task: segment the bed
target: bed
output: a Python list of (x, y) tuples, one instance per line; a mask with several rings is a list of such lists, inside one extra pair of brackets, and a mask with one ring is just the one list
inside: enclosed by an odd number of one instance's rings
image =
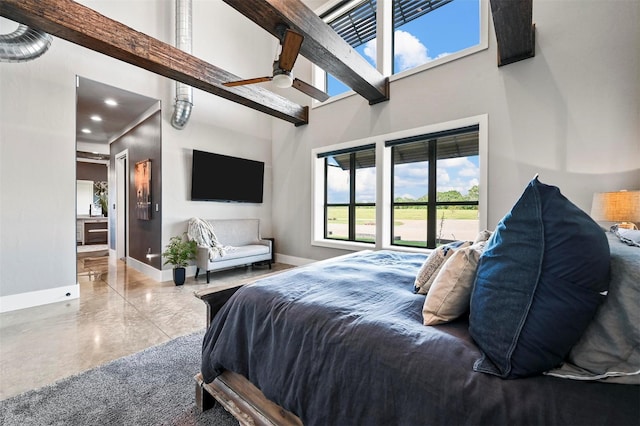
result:
[[(245, 285), (199, 295), (207, 303), (210, 325), (204, 339), (201, 373), (196, 376), (197, 404), (205, 410), (216, 399), (243, 424), (368, 425), (527, 425), (640, 425), (640, 366), (638, 362), (639, 325), (637, 307), (640, 294), (640, 248), (623, 244), (616, 236), (596, 227), (589, 237), (582, 230), (591, 226), (558, 208), (558, 191), (544, 192), (549, 189), (534, 181), (491, 236), (475, 270), (474, 286), (466, 313), (438, 325), (424, 325), (425, 295), (415, 291), (416, 278), (433, 255), (388, 250), (359, 252), (289, 270)], [(523, 339), (520, 335), (515, 350), (509, 352), (508, 369), (500, 372), (501, 358), (493, 358), (496, 371), (489, 371), (484, 367), (494, 348), (485, 344), (482, 329), (476, 322), (491, 323), (482, 313), (486, 300), (481, 287), (497, 264), (490, 262), (493, 255), (499, 257), (500, 282), (510, 280), (505, 257), (512, 253), (519, 281), (528, 260), (523, 260), (521, 244), (516, 251), (508, 245), (510, 237), (522, 241), (524, 231), (518, 227), (520, 201), (526, 213), (551, 211), (563, 221), (562, 230), (575, 223), (577, 239), (562, 234), (558, 242), (555, 225), (538, 216), (540, 245), (534, 235), (527, 236), (528, 258), (535, 258), (536, 249), (544, 259), (541, 277), (526, 302), (528, 321), (507, 321), (499, 329), (509, 329), (512, 323), (526, 323), (517, 330), (522, 335), (532, 332), (525, 325), (535, 321), (535, 311), (541, 307), (546, 321), (557, 301), (544, 300), (546, 268), (560, 268), (563, 274), (593, 276), (592, 264), (606, 265), (607, 294), (595, 288), (599, 301), (592, 316), (578, 311), (588, 305), (572, 294), (570, 305), (563, 306), (558, 327), (578, 333), (568, 353), (542, 367), (523, 373), (517, 359)], [(583, 262), (573, 269), (557, 261), (556, 249), (566, 254), (569, 243), (574, 245), (568, 260), (575, 263), (578, 252)], [(508, 306), (488, 305), (488, 314), (499, 317), (520, 301), (507, 295)], [(587, 317), (584, 329), (561, 326), (573, 318)], [(606, 249), (606, 259), (595, 261), (581, 255), (602, 255), (584, 246)], [(553, 343), (561, 332), (547, 325), (546, 334)], [(531, 190), (540, 208), (532, 208), (526, 193)], [(502, 293), (496, 303), (505, 303)]]
[[(226, 379), (230, 383), (244, 385), (238, 374), (260, 389), (266, 398), (286, 410), (272, 409), (267, 422), (296, 424), (294, 414), (304, 425), (389, 424), (510, 424), (605, 424), (614, 425), (637, 424), (640, 419), (640, 393), (636, 385), (576, 381), (544, 375), (522, 379), (508, 380), (474, 371), (473, 366), (482, 354), (468, 333), (468, 320), (464, 318), (438, 326), (423, 326), (421, 313), (424, 296), (412, 292), (415, 275), (426, 255), (380, 251), (366, 252), (285, 272), (238, 289), (215, 317), (204, 341), (201, 383), (212, 383), (219, 377), (218, 386), (225, 386), (224, 372), (236, 373)], [(222, 400), (238, 409), (237, 415), (252, 416), (239, 409), (244, 402), (231, 402), (228, 396)]]

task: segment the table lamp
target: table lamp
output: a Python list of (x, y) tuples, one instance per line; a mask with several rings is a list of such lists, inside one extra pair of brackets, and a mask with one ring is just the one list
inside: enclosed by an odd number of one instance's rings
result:
[(594, 193), (592, 202), (591, 217), (597, 222), (608, 222), (617, 224), (619, 228), (632, 229), (637, 229), (637, 223), (640, 223), (640, 191), (629, 191), (624, 190), (615, 192)]

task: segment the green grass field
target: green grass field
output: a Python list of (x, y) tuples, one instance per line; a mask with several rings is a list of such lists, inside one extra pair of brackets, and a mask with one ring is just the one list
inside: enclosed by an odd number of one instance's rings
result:
[[(444, 219), (474, 220), (478, 220), (478, 213), (477, 209), (470, 210), (441, 208), (437, 210), (438, 221), (442, 219), (444, 214)], [(427, 211), (426, 207), (411, 207), (407, 208), (396, 209), (394, 217), (396, 224), (400, 223), (404, 220), (426, 220)], [(330, 207), (328, 210), (329, 223), (339, 224), (340, 223), (347, 223), (348, 219), (348, 209), (345, 207)], [(375, 208), (371, 207), (360, 207), (356, 209), (356, 223), (363, 223), (375, 221)]]

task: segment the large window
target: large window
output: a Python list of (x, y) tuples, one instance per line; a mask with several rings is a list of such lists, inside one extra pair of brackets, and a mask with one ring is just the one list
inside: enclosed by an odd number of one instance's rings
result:
[(479, 115), (365, 138), (312, 150), (312, 203), (312, 245), (344, 249), (367, 249), (372, 244), (378, 249), (415, 250), (430, 249), (454, 240), (474, 240), (480, 230), (486, 229), (487, 176), (486, 159), (488, 147), (488, 115)]
[(376, 235), (376, 210), (375, 205), (376, 189), (375, 146), (367, 146), (356, 149), (338, 152), (331, 152), (323, 154), (325, 175), (325, 213), (324, 238), (342, 240), (374, 243)]
[[(481, 43), (480, 0), (361, 0), (341, 2), (321, 15), (330, 26), (373, 66), (377, 66), (377, 46), (378, 28), (386, 27), (379, 24), (377, 10), (379, 2), (390, 2), (393, 33), (392, 51), (383, 53), (385, 57), (392, 58), (392, 75), (421, 66), (457, 53)], [(326, 91), (331, 96), (347, 92), (349, 88), (330, 74), (326, 74)]]
[(479, 230), (478, 202), (479, 198), (479, 156), (478, 125), (465, 128), (423, 135), (387, 142), (386, 146), (391, 149), (392, 161), (392, 205), (391, 220), (392, 244), (397, 245), (433, 248), (439, 245), (456, 240), (474, 240)]

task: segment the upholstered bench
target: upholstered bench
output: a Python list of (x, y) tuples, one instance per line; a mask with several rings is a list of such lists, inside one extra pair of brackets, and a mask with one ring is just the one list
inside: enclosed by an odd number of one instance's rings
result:
[(223, 255), (210, 259), (209, 254), (209, 247), (198, 247), (196, 258), (196, 273), (195, 278), (197, 279), (201, 269), (206, 271), (207, 284), (210, 282), (210, 272), (239, 266), (250, 265), (259, 262), (268, 262), (269, 269), (271, 266), (273, 245), (271, 240), (260, 238), (259, 219), (206, 219), (211, 224), (220, 245), (232, 247)]

